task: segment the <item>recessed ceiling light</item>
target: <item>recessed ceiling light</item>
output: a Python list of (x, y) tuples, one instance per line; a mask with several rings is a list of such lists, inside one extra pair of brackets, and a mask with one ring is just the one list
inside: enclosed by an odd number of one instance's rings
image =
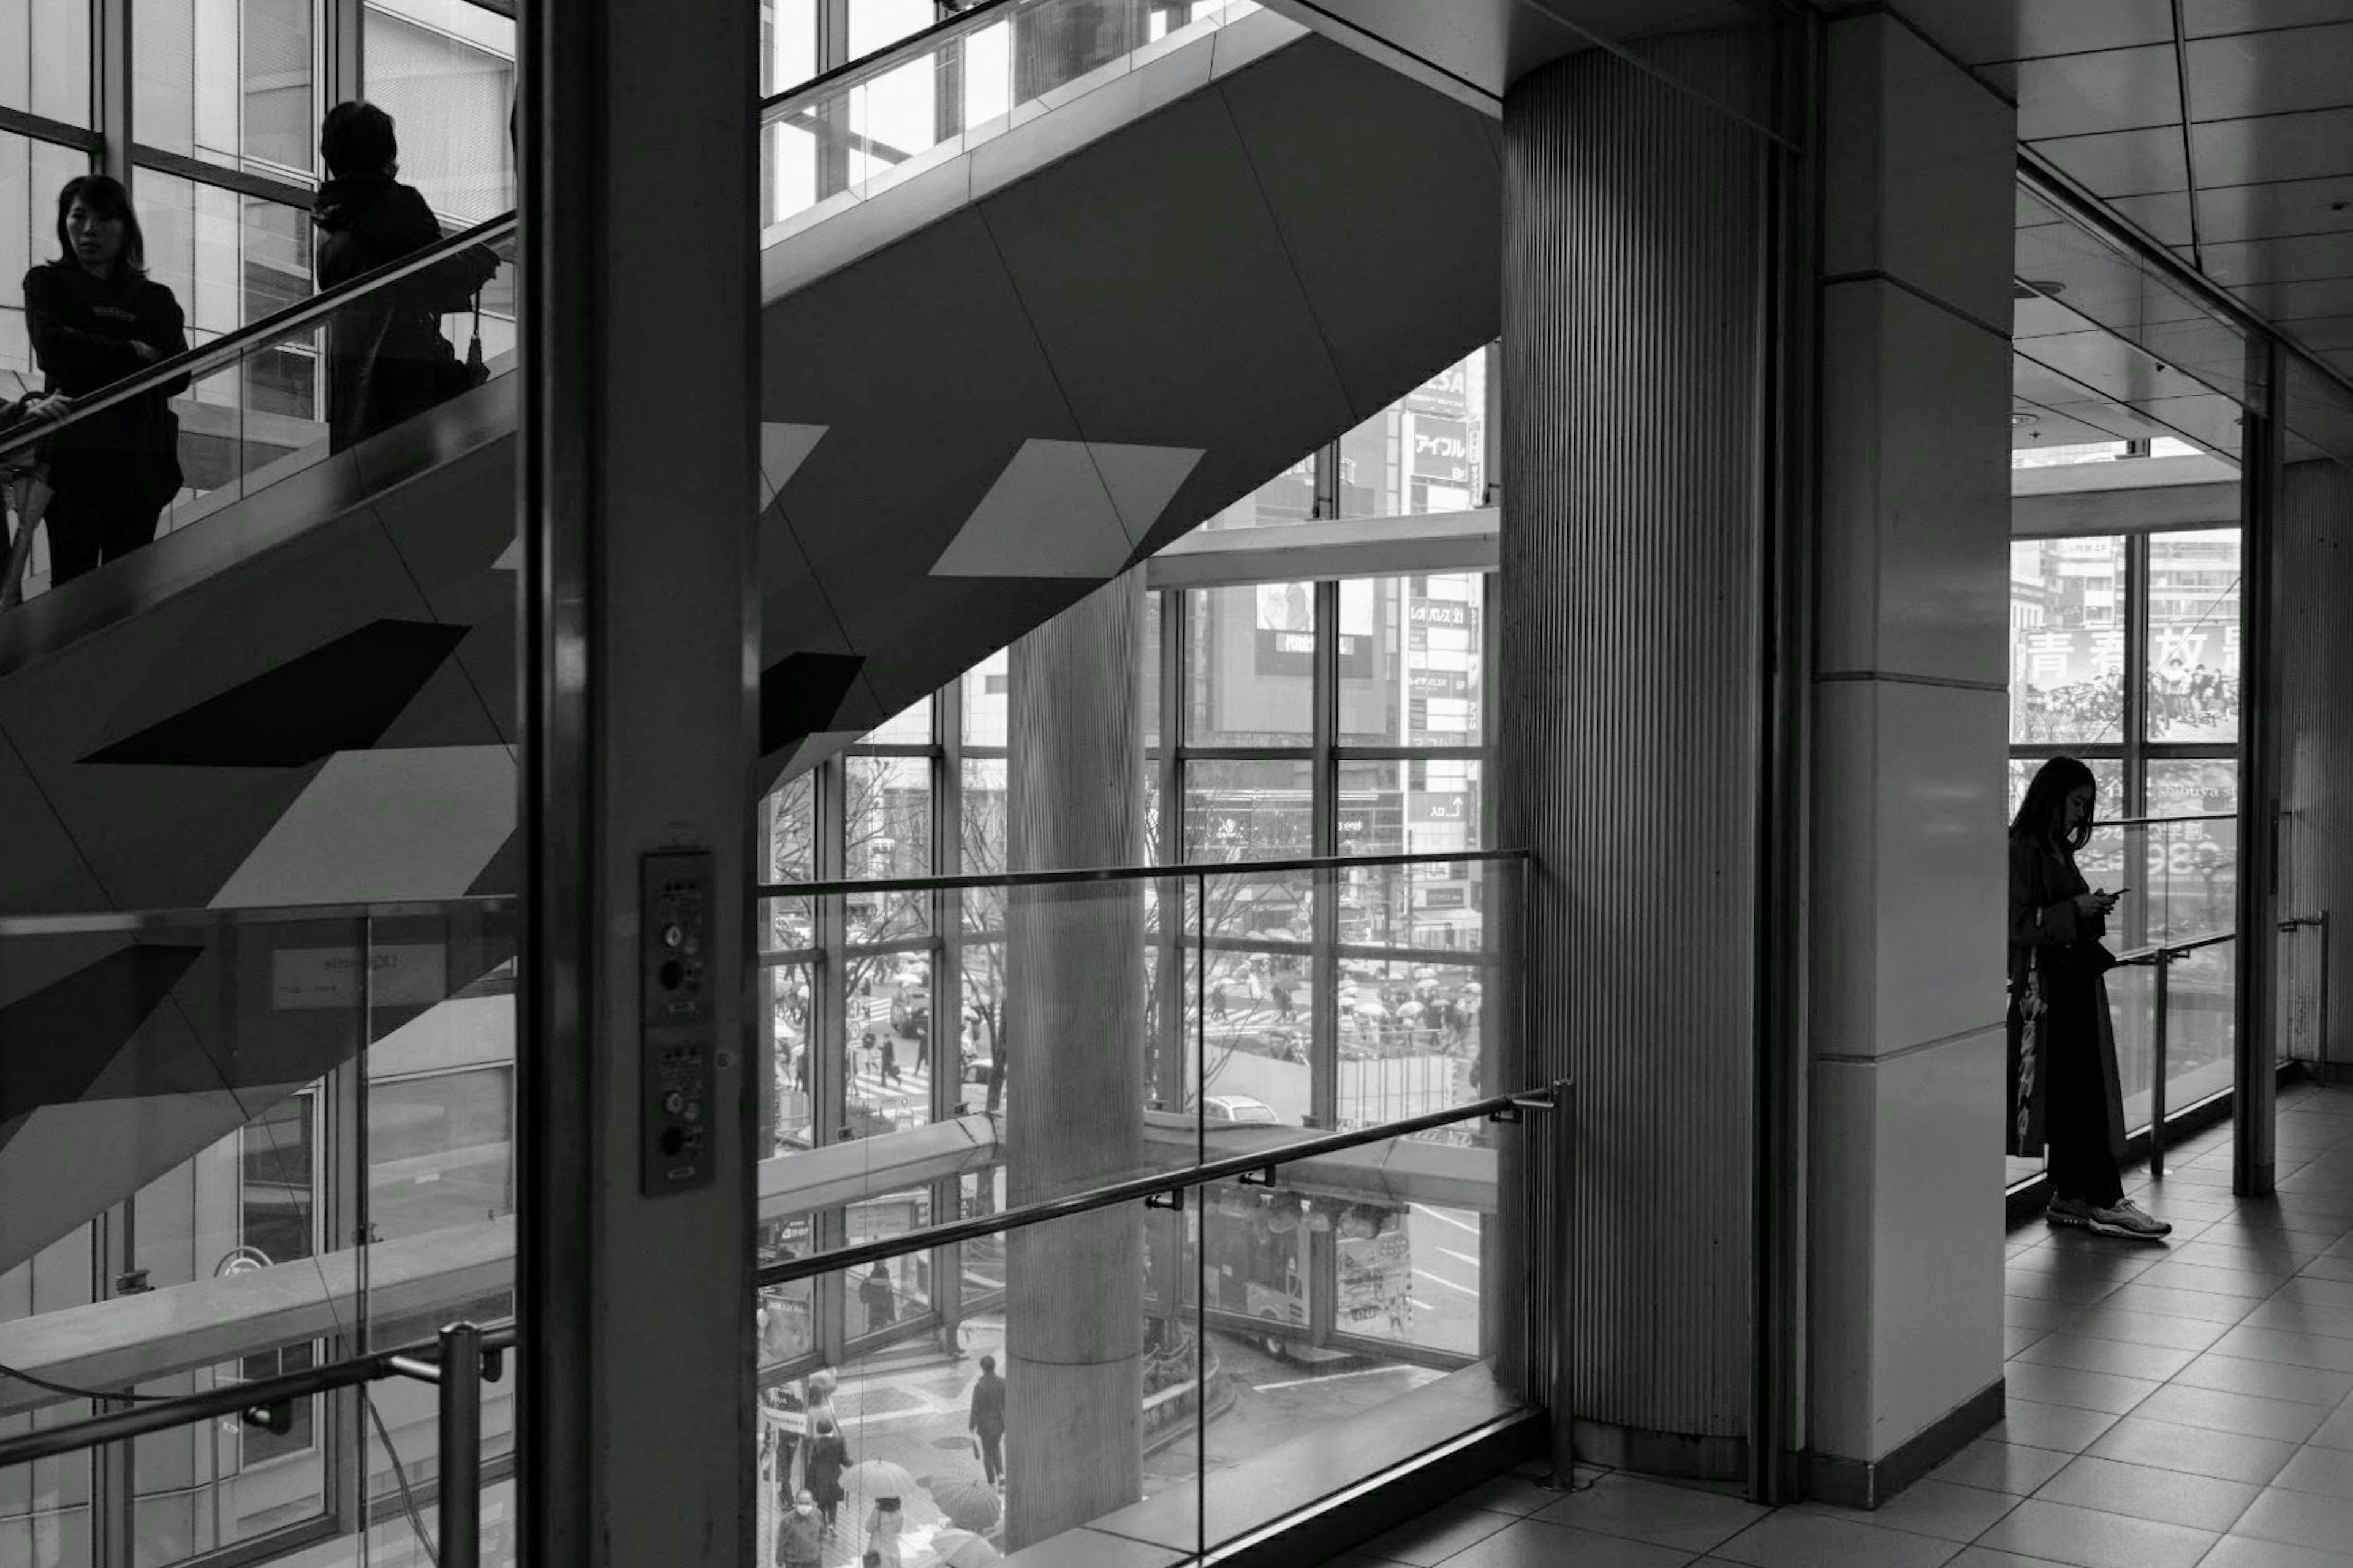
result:
[(2010, 423), (2014, 427), (2022, 427), (2036, 423), (2037, 416), (2030, 412), (2014, 410), (2010, 416)]
[(2024, 300), (2041, 296), (2056, 296), (2064, 292), (2067, 286), (2063, 281), (2050, 279), (2020, 279), (2014, 281), (2014, 300)]

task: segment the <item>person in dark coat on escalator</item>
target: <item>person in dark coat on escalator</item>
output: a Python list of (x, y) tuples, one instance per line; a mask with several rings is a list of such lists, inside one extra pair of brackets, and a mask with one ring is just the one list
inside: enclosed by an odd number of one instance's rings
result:
[[(56, 229), (60, 255), (29, 270), (23, 284), (28, 335), (48, 391), (82, 400), (187, 348), (182, 308), (170, 289), (147, 277), (143, 236), (124, 186), (106, 175), (81, 175), (59, 190)], [(181, 487), (176, 424), (168, 399), (187, 386), (185, 377), (61, 427), (42, 445), (53, 495), (47, 510), (54, 586), (153, 542), (161, 511)]]
[[(439, 317), (470, 308), (498, 267), (494, 253), (473, 246), (417, 275), (349, 302), (330, 318), (328, 384), (331, 450), (342, 450), (464, 391), (480, 379), (440, 332)], [(316, 256), (317, 282), (322, 292), (440, 241), (441, 227), (420, 192), (396, 179), (398, 146), (393, 121), (382, 109), (364, 101), (349, 101), (332, 108), (323, 122), (320, 150), (330, 176), (315, 196), (313, 221), (321, 232)]]

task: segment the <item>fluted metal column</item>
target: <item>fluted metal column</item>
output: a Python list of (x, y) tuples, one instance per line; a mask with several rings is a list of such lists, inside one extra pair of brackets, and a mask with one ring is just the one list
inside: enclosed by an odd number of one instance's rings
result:
[[(1012, 1232), (1007, 1238), (1008, 1550), (1017, 1550), (1136, 1500), (1140, 1495), (1144, 1332), (1144, 1234), (1141, 1210), (1124, 1206)], [(1143, 891), (1135, 883), (1044, 888), (1016, 893), (1008, 907), (1006, 1034), (1009, 1056), (1004, 1144), (1010, 1200), (1018, 1205), (1137, 1172), (1144, 1159), (1145, 1002)], [(1137, 683), (1144, 626), (1143, 574), (1130, 571), (1013, 645), (1008, 695), (1008, 863), (1017, 872), (1135, 863), (1144, 856), (1142, 703)]]
[[(1603, 1459), (1732, 1478), (1743, 1466), (1749, 1394), (1751, 1184), (1761, 600), (1759, 387), (1765, 331), (1763, 159), (1754, 129), (1652, 73), (1598, 49), (1544, 68), (1513, 87), (1504, 109), (1504, 458), (1497, 842), (1531, 847), (1539, 858), (1526, 907), (1529, 1000), (1523, 1060), (1502, 1064), (1508, 1082), (1577, 1081), (1578, 1152), (1574, 1297), (1539, 1304), (1576, 1317), (1578, 1438)], [(1765, 41), (1729, 32), (1661, 41), (1644, 50), (1662, 73), (1727, 104), (1743, 99)], [(1525, 1249), (1556, 1225), (1544, 1184), (1507, 1172), (1505, 1191), (1531, 1194)], [(1542, 1398), (1550, 1370), (1537, 1353), (1525, 1370)]]

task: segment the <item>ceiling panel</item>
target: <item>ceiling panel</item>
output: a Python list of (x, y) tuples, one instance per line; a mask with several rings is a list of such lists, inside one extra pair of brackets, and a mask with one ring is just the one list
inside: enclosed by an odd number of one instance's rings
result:
[(2353, 276), (2353, 229), (2335, 233), (2203, 246), (2202, 258), (2205, 275), (2227, 288), (2236, 289)]
[(2178, 123), (2181, 114), (2175, 51), (2168, 45), (2026, 60), (2018, 71), (2019, 135), (2026, 141), (2129, 130)]
[[(2353, 172), (2327, 178), (2291, 180), (2253, 185), (2201, 186), (2197, 197), (2200, 238), (2210, 244), (2353, 229)], [(2348, 158), (2353, 158), (2353, 140), (2348, 140)]]
[(2302, 320), (2318, 317), (2335, 317), (2353, 313), (2353, 271), (2344, 277), (2292, 283), (2242, 288), (2232, 291), (2248, 309), (2295, 331)]
[(2156, 128), (2080, 136), (2045, 139), (2033, 143), (2037, 152), (2087, 189), (2105, 196), (2138, 195), (2187, 189), (2189, 179), (2183, 141), (2177, 124)]
[(2159, 243), (2168, 246), (2188, 246), (2192, 240), (2191, 201), (2187, 190), (2111, 199), (2108, 205), (2121, 216), (2137, 225)]
[(2192, 126), (2191, 143), (2201, 184), (2223, 186), (2327, 176), (2345, 173), (2353, 161), (2353, 108), (2337, 108), (2258, 119), (2206, 121)]
[(2349, 100), (2348, 82), (2353, 80), (2353, 21), (2191, 41), (2185, 49), (2192, 120), (2221, 120), (2288, 113), (2342, 106)]
[(2170, 41), (2173, 33), (2169, 0), (1896, 0), (1894, 8), (1968, 64), (1978, 65), (2028, 57), (2105, 50)]
[(2348, 8), (2343, 0), (2183, 0), (2182, 8), (2187, 37), (2193, 37), (2340, 21), (2346, 19)]
[(2035, 363), (2104, 396), (2128, 403), (2194, 396), (2211, 390), (2182, 367), (2166, 363), (2107, 331), (2094, 331), (2031, 340), (2018, 351)]

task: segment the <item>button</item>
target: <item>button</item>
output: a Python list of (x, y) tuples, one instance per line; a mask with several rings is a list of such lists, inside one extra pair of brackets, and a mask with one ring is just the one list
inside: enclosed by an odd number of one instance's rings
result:
[(680, 925), (673, 923), (665, 928), (662, 939), (666, 946), (674, 949), (680, 948), (685, 942), (685, 932)]
[[(678, 1114), (685, 1103), (683, 1095), (673, 1090), (665, 1099), (663, 1103), (665, 1110), (673, 1115)], [(691, 1114), (688, 1118), (691, 1121), (699, 1112), (699, 1106)]]
[[(694, 1122), (699, 1121), (702, 1113), (699, 1100), (685, 1100), (682, 1114), (687, 1121)], [(677, 1100), (681, 1097), (672, 1095), (671, 1100)], [(673, 1105), (673, 1110), (678, 1109)]]

